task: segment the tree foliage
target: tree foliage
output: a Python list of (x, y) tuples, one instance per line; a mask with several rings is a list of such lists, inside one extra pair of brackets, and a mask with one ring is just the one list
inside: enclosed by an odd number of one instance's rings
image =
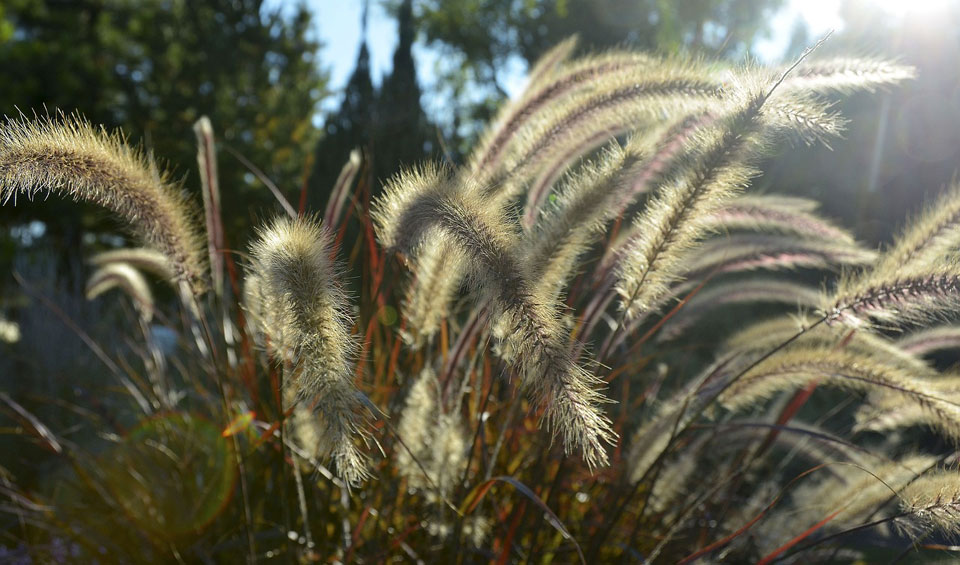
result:
[(579, 35), (584, 51), (621, 46), (672, 53), (683, 51), (699, 54), (741, 57), (750, 53), (752, 43), (765, 29), (769, 17), (782, 4), (782, 0), (695, 0), (679, 2), (668, 0), (639, 0), (628, 2), (613, 0), (422, 0), (419, 4), (418, 22), (428, 42), (442, 46), (446, 52), (445, 60), (458, 62), (440, 69), (442, 84), (460, 98), (471, 99), (474, 103), (456, 117), (455, 125), (488, 119), (505, 96), (504, 74), (511, 59), (519, 58), (528, 65), (539, 58), (547, 49), (574, 34)]
[[(215, 0), (207, 2), (176, 0), (40, 0), (11, 0), (0, 13), (0, 67), (5, 75), (18, 79), (0, 81), (0, 113), (78, 111), (92, 121), (110, 126), (122, 125), (127, 136), (145, 139), (146, 148), (169, 160), (176, 175), (185, 177), (188, 188), (198, 187), (195, 138), (191, 126), (202, 115), (210, 116), (221, 144), (244, 156), (286, 191), (298, 187), (305, 172), (304, 165), (319, 135), (311, 120), (327, 81), (317, 62), (318, 41), (311, 34), (311, 14), (303, 5), (291, 10), (257, 0)], [(234, 223), (226, 227), (237, 236), (241, 225), (249, 225), (249, 204), (269, 205), (272, 198), (234, 156), (221, 150), (221, 179), (226, 217)], [(58, 206), (51, 214), (76, 214)]]

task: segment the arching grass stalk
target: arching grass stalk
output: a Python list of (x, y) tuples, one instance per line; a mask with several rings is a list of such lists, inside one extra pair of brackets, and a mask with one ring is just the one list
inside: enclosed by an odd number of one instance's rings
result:
[(122, 134), (97, 130), (80, 117), (60, 115), (56, 117), (34, 120), (8, 118), (0, 127), (0, 202), (5, 204), (21, 194), (29, 198), (46, 191), (103, 206), (121, 217), (146, 244), (164, 254), (169, 260), (177, 277), (188, 283), (195, 296), (206, 288), (206, 266), (203, 260), (200, 233), (194, 227), (195, 213), (180, 190), (137, 150), (130, 148)]

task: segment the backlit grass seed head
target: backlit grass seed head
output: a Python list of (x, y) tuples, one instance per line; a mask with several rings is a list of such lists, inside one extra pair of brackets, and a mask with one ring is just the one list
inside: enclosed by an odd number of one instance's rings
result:
[(400, 416), (397, 431), (409, 451), (399, 444), (395, 449), (397, 466), (400, 473), (407, 478), (409, 485), (414, 488), (422, 488), (428, 484), (416, 461), (420, 461), (429, 474), (432, 460), (430, 456), (430, 442), (432, 441), (437, 417), (440, 410), (437, 400), (439, 383), (432, 369), (424, 368), (408, 392), (404, 406)]
[(894, 245), (882, 255), (874, 271), (878, 274), (886, 273), (906, 267), (925, 268), (937, 268), (940, 262), (951, 254), (956, 255), (960, 245), (960, 183), (955, 183), (930, 205), (899, 234)]
[(442, 243), (435, 246), (425, 246), (413, 261), (413, 277), (406, 289), (403, 306), (407, 327), (402, 334), (406, 342), (415, 348), (421, 347), (426, 339), (438, 333), (442, 323), (450, 314), (450, 310), (460, 286), (462, 273), (466, 271), (462, 257)]
[[(883, 391), (874, 391), (867, 396), (866, 403), (858, 408), (854, 415), (855, 424), (853, 428), (855, 432), (866, 431), (887, 432), (905, 429), (911, 427), (924, 427), (936, 430), (938, 422), (932, 421), (925, 406), (905, 403), (895, 394), (890, 394)], [(929, 367), (924, 367), (925, 370), (917, 371), (918, 381), (923, 383), (931, 393), (944, 402), (960, 404), (960, 376), (954, 375), (938, 374)]]
[(297, 402), (295, 391), (291, 388), (284, 392), (284, 404), (285, 410), (294, 405), (293, 411), (287, 422), (288, 427), (292, 433), (293, 440), (299, 449), (311, 460), (317, 460), (325, 456), (329, 452), (330, 447), (322, 429), (322, 421), (309, 407), (309, 402)]
[[(593, 94), (612, 89), (617, 82), (611, 78), (628, 74), (639, 78), (644, 69), (648, 69), (656, 63), (649, 55), (627, 52), (612, 52), (600, 56), (583, 58), (560, 67), (550, 77), (540, 80), (533, 74), (526, 90), (515, 100), (504, 106), (494, 124), (472, 154), (469, 170), (471, 175), (479, 182), (485, 182), (495, 175), (503, 166), (503, 159), (519, 134), (534, 118), (553, 111), (559, 100), (580, 92), (589, 92)], [(544, 58), (556, 57), (560, 53), (548, 53)]]
[(630, 318), (652, 309), (667, 292), (670, 284), (681, 275), (682, 260), (704, 235), (709, 217), (720, 212), (725, 202), (742, 191), (756, 173), (753, 165), (768, 149), (771, 142), (784, 137), (797, 136), (808, 142), (834, 137), (842, 128), (842, 122), (823, 105), (800, 94), (785, 93), (774, 90), (776, 83), (758, 72), (749, 69), (731, 74), (731, 86), (726, 97), (727, 111), (717, 110), (718, 119), (685, 140), (685, 150), (679, 157), (681, 165), (661, 188), (635, 223), (631, 236), (619, 251), (618, 281), (617, 290), (623, 299), (622, 306)]
[(204, 289), (206, 273), (203, 258), (203, 249), (199, 234), (194, 227), (194, 214), (184, 195), (138, 151), (129, 147), (120, 133), (111, 134), (96, 129), (80, 118), (61, 116), (30, 121), (9, 119), (0, 126), (0, 199), (4, 204), (13, 201), (21, 194), (29, 198), (45, 191), (100, 205), (121, 217), (148, 246), (157, 250), (167, 257), (176, 275), (190, 284), (193, 291), (197, 294)]
[(557, 72), (561, 65), (571, 57), (578, 44), (579, 39), (577, 35), (573, 35), (558, 43), (552, 47), (537, 60), (532, 66), (528, 74), (526, 90), (530, 90), (532, 86), (550, 78)]
[(911, 454), (902, 456), (895, 460), (885, 460), (860, 467), (851, 465), (832, 466), (833, 474), (820, 476), (828, 477), (821, 480), (801, 483), (792, 492), (793, 505), (778, 505), (770, 519), (777, 527), (768, 531), (780, 531), (781, 537), (767, 551), (784, 543), (796, 534), (796, 524), (815, 524), (828, 515), (837, 514), (823, 526), (826, 531), (840, 531), (895, 513), (895, 507), (887, 503), (925, 471), (935, 463), (936, 458), (928, 455)]
[(91, 300), (113, 288), (120, 288), (133, 299), (143, 319), (149, 322), (152, 318), (155, 306), (152, 292), (146, 280), (138, 270), (129, 264), (117, 262), (113, 262), (96, 270), (87, 281), (85, 293), (87, 299)]
[(100, 252), (90, 257), (86, 260), (89, 264), (100, 267), (115, 263), (124, 263), (132, 266), (139, 270), (150, 273), (164, 280), (171, 281), (175, 278), (174, 269), (166, 255), (154, 249), (148, 248), (124, 248)]
[(819, 290), (803, 284), (785, 280), (755, 277), (749, 280), (739, 280), (727, 281), (708, 286), (687, 301), (677, 314), (665, 323), (658, 337), (659, 341), (683, 336), (700, 322), (705, 320), (718, 309), (734, 305), (769, 303), (779, 304), (796, 309), (802, 307), (812, 308), (818, 304), (820, 299)]
[(878, 89), (900, 83), (915, 78), (916, 72), (914, 68), (881, 59), (865, 57), (836, 57), (832, 58), (807, 60), (792, 72), (783, 83), (782, 87), (785, 92), (797, 90), (813, 93), (836, 93), (847, 94), (859, 91), (873, 92)]
[(620, 179), (621, 167), (627, 158), (624, 152), (616, 143), (595, 161), (584, 165), (574, 174), (569, 175), (552, 202), (543, 209), (534, 225), (523, 237), (522, 247), (531, 276), (545, 296), (556, 298), (573, 274), (581, 256), (599, 236), (606, 224), (618, 210), (611, 202), (618, 199), (617, 183)]
[(683, 115), (715, 104), (720, 101), (717, 82), (702, 78), (702, 71), (664, 66), (638, 79), (619, 77), (611, 82), (612, 89), (595, 94), (590, 93), (574, 97), (528, 125), (519, 133), (510, 151), (504, 158), (502, 181), (491, 185), (496, 190), (489, 195), (495, 200), (508, 200), (523, 190), (524, 182), (536, 174), (552, 170), (545, 178), (553, 179), (572, 160), (622, 133), (662, 120), (665, 115)]
[(856, 351), (846, 351), (828, 347), (793, 348), (773, 356), (750, 370), (723, 392), (719, 401), (730, 410), (739, 411), (781, 392), (796, 390), (814, 381), (826, 386), (896, 398), (903, 405), (916, 405), (926, 412), (926, 422), (944, 436), (953, 439), (960, 438), (960, 404), (944, 397), (930, 382), (917, 377), (915, 372)]
[(263, 330), (264, 324), (263, 298), (261, 289), (260, 278), (252, 272), (248, 271), (243, 281), (242, 298), (242, 305), (245, 311), (245, 317), (246, 329), (253, 338), (254, 342), (260, 347), (266, 347)]
[(784, 200), (778, 195), (764, 195), (762, 196), (741, 196), (731, 200), (724, 207), (713, 214), (706, 220), (711, 229), (720, 232), (731, 230), (746, 230), (758, 232), (780, 233), (853, 244), (854, 238), (849, 232), (808, 211), (816, 208), (816, 203), (811, 201), (802, 209), (797, 209), (797, 199), (791, 198)]
[(847, 120), (831, 109), (833, 105), (799, 94), (787, 95), (779, 93), (766, 105), (764, 120), (772, 130), (794, 145), (814, 145), (821, 144), (829, 148), (830, 141), (841, 136), (847, 125)]
[(854, 327), (868, 327), (874, 324), (896, 327), (911, 324), (917, 324), (944, 317), (960, 309), (960, 274), (951, 269), (940, 269), (932, 271), (889, 271), (886, 277), (869, 278), (858, 280), (852, 277), (841, 280), (838, 291), (824, 310), (829, 324), (840, 323)]
[(842, 345), (843, 352), (854, 353), (872, 359), (876, 362), (922, 379), (930, 380), (934, 375), (932, 369), (924, 360), (903, 350), (895, 343), (886, 337), (868, 332), (851, 332), (846, 327), (821, 325), (814, 329), (810, 329), (814, 322), (814, 318), (799, 314), (790, 314), (754, 324), (732, 336), (721, 350), (728, 354), (734, 354), (748, 358), (755, 358), (789, 339), (805, 328), (809, 330), (796, 338), (793, 346), (799, 348), (806, 347), (828, 349), (835, 349)]
[[(575, 363), (557, 314), (556, 305), (536, 294), (525, 265), (515, 251), (516, 234), (508, 227), (501, 213), (494, 207), (483, 206), (470, 191), (457, 191), (436, 169), (428, 168), (421, 171), (401, 175), (388, 185), (385, 196), (377, 203), (374, 216), (381, 241), (387, 246), (406, 253), (416, 253), (423, 245), (443, 243), (463, 257), (469, 277), (482, 294), (482, 300), (493, 308), (492, 325), (504, 324), (524, 347), (517, 352), (518, 366), (524, 388), (532, 394), (544, 409), (544, 418), (554, 432), (562, 435), (566, 449), (582, 448), (585, 461), (591, 466), (607, 463), (603, 444), (612, 442), (615, 436), (608, 420), (597, 405), (605, 399), (594, 388), (598, 381)], [(434, 178), (424, 183), (424, 171)]]
[(366, 458), (356, 446), (356, 440), (364, 437), (366, 424), (358, 394), (353, 381), (353, 367), (357, 346), (351, 331), (353, 324), (348, 301), (338, 279), (339, 271), (332, 258), (330, 235), (312, 220), (280, 217), (261, 230), (258, 238), (251, 247), (252, 262), (249, 268), (259, 292), (259, 322), (278, 356), (292, 366), (290, 385), (300, 403), (316, 404), (315, 412), (321, 423), (322, 437), (342, 479), (352, 486), (367, 478)]
[(933, 206), (929, 207), (898, 236), (891, 247), (883, 252), (874, 266), (856, 273), (849, 273), (840, 280), (834, 293), (824, 297), (824, 310), (828, 323), (838, 322), (855, 326), (880, 324), (900, 326), (913, 323), (920, 323), (950, 315), (960, 306), (960, 268), (957, 263), (956, 247), (960, 242), (960, 189), (955, 186), (944, 193)]
[(960, 535), (960, 474), (955, 470), (940, 470), (926, 473), (909, 484), (900, 492), (901, 510), (907, 514), (897, 519), (897, 525), (906, 533), (912, 536), (932, 530), (951, 536)]
[(847, 243), (842, 240), (805, 238), (793, 236), (758, 234), (735, 234), (708, 240), (687, 257), (686, 269), (682, 275), (693, 280), (711, 274), (735, 273), (754, 270), (783, 271), (800, 269), (837, 270), (843, 267), (868, 265), (876, 259), (877, 253), (854, 243)]
[(398, 433), (404, 444), (396, 446), (397, 468), (401, 475), (405, 477), (410, 487), (424, 490), (427, 498), (431, 503), (438, 504), (451, 494), (464, 473), (467, 461), (467, 435), (458, 413), (448, 410), (440, 404), (439, 391), (440, 384), (432, 369), (427, 368), (422, 371), (409, 392), (398, 424)]
[(631, 318), (650, 309), (668, 290), (670, 284), (678, 279), (684, 255), (697, 244), (705, 230), (702, 219), (722, 207), (723, 202), (743, 189), (756, 171), (747, 164), (757, 150), (760, 122), (756, 119), (765, 99), (757, 93), (750, 95), (721, 122), (721, 127), (706, 128), (688, 142), (691, 164), (662, 187), (635, 221), (634, 237), (624, 248), (619, 265), (617, 291), (622, 298), (622, 307)]
[(413, 168), (390, 180), (385, 189), (385, 197), (380, 200), (373, 213), (373, 219), (377, 228), (377, 237), (385, 247), (399, 249), (404, 255), (404, 260), (413, 268), (413, 278), (407, 289), (404, 301), (404, 313), (409, 329), (404, 332), (404, 339), (416, 348), (422, 346), (425, 339), (433, 335), (439, 330), (441, 322), (448, 316), (450, 306), (460, 285), (462, 275), (466, 270), (463, 256), (442, 237), (431, 237), (415, 249), (407, 249), (399, 242), (404, 236), (400, 218), (410, 202), (422, 194), (453, 190), (449, 173), (432, 164), (425, 164), (420, 167)]
[(926, 355), (939, 351), (960, 349), (960, 326), (949, 325), (934, 327), (907, 334), (897, 342), (897, 346), (903, 350), (914, 355)]

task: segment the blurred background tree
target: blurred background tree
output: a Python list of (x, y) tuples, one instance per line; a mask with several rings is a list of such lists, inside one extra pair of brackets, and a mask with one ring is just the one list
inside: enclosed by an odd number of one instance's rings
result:
[(311, 206), (315, 209), (322, 209), (326, 202), (329, 191), (352, 149), (357, 148), (364, 150), (366, 161), (364, 169), (365, 180), (377, 186), (404, 166), (414, 164), (432, 156), (437, 138), (421, 104), (422, 93), (417, 76), (416, 66), (412, 50), (416, 35), (412, 0), (403, 0), (394, 11), (397, 22), (398, 43), (393, 55), (391, 71), (383, 79), (379, 90), (373, 86), (367, 40), (367, 24), (369, 12), (369, 2), (364, 4), (362, 19), (360, 45), (354, 69), (342, 95), (342, 101), (338, 110), (326, 118), (324, 128), (325, 137), (317, 146), (314, 170), (310, 183)]
[[(0, 81), (0, 114), (16, 116), (19, 108), (25, 112), (80, 112), (92, 122), (118, 128), (169, 163), (175, 175), (184, 177), (191, 190), (199, 186), (196, 170), (196, 145), (192, 124), (202, 115), (210, 116), (222, 147), (231, 148), (256, 165), (285, 190), (295, 190), (304, 179), (305, 165), (319, 134), (312, 121), (318, 103), (326, 91), (326, 76), (317, 59), (318, 44), (310, 13), (303, 4), (291, 11), (256, 0), (213, 0), (205, 2), (173, 0), (9, 0), (0, 13), (0, 68), (5, 76), (17, 79)], [(252, 218), (272, 206), (272, 197), (234, 156), (221, 150), (219, 155), (224, 214), (232, 244), (244, 239)], [(81, 231), (101, 229), (100, 215), (87, 210), (81, 215), (73, 203), (48, 203), (25, 212), (7, 206), (0, 210), (4, 224), (15, 223), (21, 216), (45, 222), (49, 236), (76, 251)]]

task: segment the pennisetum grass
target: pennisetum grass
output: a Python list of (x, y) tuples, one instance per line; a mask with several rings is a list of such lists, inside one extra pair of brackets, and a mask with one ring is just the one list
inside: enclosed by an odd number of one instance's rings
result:
[[(373, 198), (356, 151), (342, 170), (322, 218), (300, 216), (281, 198), (287, 216), (265, 223), (250, 244), (241, 281), (220, 233), (212, 124), (198, 124), (209, 253), (218, 278), (215, 300), (200, 300), (207, 275), (193, 213), (179, 190), (123, 140), (73, 117), (10, 120), (0, 128), (0, 201), (48, 191), (101, 205), (128, 222), (145, 247), (104, 251), (91, 257), (90, 295), (118, 286), (139, 301), (145, 338), (178, 320), (141, 272), (191, 284), (195, 295), (175, 346), (163, 351), (155, 341), (116, 354), (86, 339), (151, 418), (127, 434), (110, 409), (78, 410), (128, 470), (107, 476), (102, 458), (84, 466), (80, 447), (59, 439), (20, 403), (4, 403), (39, 444), (69, 450), (76, 479), (57, 497), (31, 492), (1, 472), (3, 506), (36, 548), (55, 534), (74, 541), (84, 557), (144, 562), (286, 559), (294, 561), (553, 562), (757, 562), (853, 559), (866, 547), (955, 535), (960, 514), (953, 445), (960, 436), (960, 378), (933, 363), (960, 343), (952, 324), (894, 337), (889, 331), (955, 317), (960, 306), (959, 230), (960, 194), (954, 185), (879, 253), (857, 242), (855, 235), (819, 215), (812, 200), (750, 191), (763, 161), (781, 144), (833, 144), (846, 125), (830, 97), (891, 87), (914, 76), (911, 67), (873, 58), (803, 58), (786, 69), (763, 69), (619, 51), (577, 57), (573, 38), (549, 51), (532, 70), (527, 90), (504, 107), (462, 166), (417, 165), (399, 173)], [(224, 494), (187, 514), (210, 518), (171, 534), (184, 501), (205, 499)], [(159, 442), (155, 430), (186, 428), (187, 445)], [(145, 504), (154, 525), (116, 524)], [(172, 460), (186, 473), (147, 480)], [(223, 428), (211, 428), (189, 413), (226, 417)], [(356, 178), (359, 215), (343, 213)], [(237, 476), (243, 504), (227, 504)], [(394, 256), (412, 272), (403, 288)], [(137, 463), (141, 449), (165, 465)], [(248, 543), (236, 543), (241, 519)], [(944, 443), (915, 441), (934, 434)]]

